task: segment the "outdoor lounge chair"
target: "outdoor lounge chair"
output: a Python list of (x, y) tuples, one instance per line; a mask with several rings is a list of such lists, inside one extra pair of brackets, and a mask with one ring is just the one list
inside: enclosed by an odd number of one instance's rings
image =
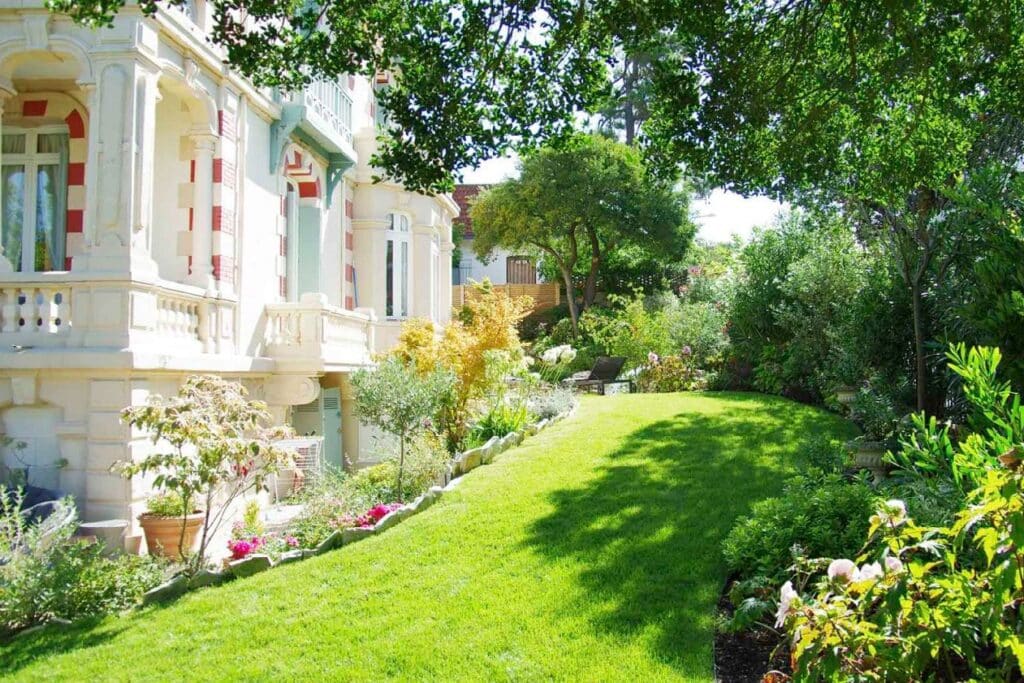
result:
[(617, 380), (626, 361), (626, 357), (609, 357), (601, 356), (596, 359), (592, 369), (588, 372), (578, 373), (565, 381), (565, 385), (584, 391), (598, 393), (605, 396), (607, 384), (628, 383), (630, 393), (633, 389), (632, 380)]

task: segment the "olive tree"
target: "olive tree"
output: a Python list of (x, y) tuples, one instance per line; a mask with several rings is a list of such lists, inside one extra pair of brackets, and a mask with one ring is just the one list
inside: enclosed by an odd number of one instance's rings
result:
[(437, 370), (424, 374), (418, 372), (413, 364), (407, 364), (394, 357), (385, 360), (375, 369), (360, 370), (352, 374), (351, 380), (355, 391), (355, 413), (362, 421), (397, 437), (399, 444), (399, 463), (397, 479), (397, 488), (400, 502), (403, 496), (403, 482), (405, 451), (410, 440), (429, 423), (441, 407), (443, 401), (453, 388), (455, 378), (449, 371)]

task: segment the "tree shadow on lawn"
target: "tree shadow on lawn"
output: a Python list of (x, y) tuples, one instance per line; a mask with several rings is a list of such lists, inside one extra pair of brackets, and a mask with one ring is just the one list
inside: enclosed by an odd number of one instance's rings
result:
[(784, 401), (760, 401), (757, 406), (744, 406), (746, 396), (721, 395), (732, 404), (715, 413), (682, 413), (636, 430), (596, 469), (596, 477), (581, 487), (558, 490), (548, 495), (555, 511), (531, 525), (527, 546), (556, 562), (571, 557), (579, 566), (578, 582), (582, 595), (572, 611), (586, 614), (597, 629), (624, 637), (653, 629), (655, 656), (676, 668), (691, 670), (710, 666), (715, 609), (726, 575), (720, 545), (738, 515), (747, 513), (752, 502), (778, 493), (801, 441), (826, 433), (843, 434), (846, 430), (835, 416)]
[(87, 649), (101, 645), (128, 630), (139, 617), (164, 609), (174, 603), (170, 602), (151, 605), (141, 610), (132, 610), (107, 617), (100, 616), (81, 619), (69, 625), (51, 624), (34, 631), (18, 634), (6, 641), (0, 641), (0, 676), (13, 674), (30, 665), (36, 660), (74, 651)]

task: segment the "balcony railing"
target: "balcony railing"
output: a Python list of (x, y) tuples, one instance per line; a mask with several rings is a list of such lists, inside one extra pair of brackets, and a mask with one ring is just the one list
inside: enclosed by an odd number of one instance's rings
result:
[(298, 369), (323, 370), (333, 368), (358, 367), (369, 364), (374, 346), (374, 318), (371, 312), (349, 311), (328, 305), (324, 294), (302, 294), (300, 302), (266, 304), (265, 353), (283, 366), (291, 365)]
[(302, 93), (302, 102), (307, 108), (307, 116), (315, 123), (321, 123), (331, 132), (340, 137), (346, 142), (351, 143), (352, 139), (352, 99), (340, 83), (336, 81), (319, 81), (307, 86)]
[(0, 287), (0, 350), (63, 347), (110, 347), (146, 349), (176, 355), (187, 353), (234, 353), (234, 338), (225, 336), (224, 329), (233, 332), (233, 325), (224, 323), (226, 318), (233, 318), (235, 302), (208, 297), (198, 288), (161, 280), (150, 282), (91, 277), (71, 279), (68, 273), (15, 274), (4, 274)]

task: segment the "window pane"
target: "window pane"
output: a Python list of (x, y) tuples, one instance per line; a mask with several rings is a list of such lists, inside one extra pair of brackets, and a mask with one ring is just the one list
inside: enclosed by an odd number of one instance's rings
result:
[(385, 315), (389, 317), (394, 315), (394, 240), (387, 240), (386, 257), (386, 277), (385, 275), (386, 290)]
[[(3, 211), (2, 222), (2, 243), (4, 254), (15, 271), (22, 271), (22, 244), (24, 209), (24, 166), (6, 165), (2, 167), (2, 182), (3, 186), (2, 207)], [(4, 146), (6, 147), (8, 136), (4, 136)]]
[(67, 135), (62, 133), (52, 133), (50, 134), (39, 134), (37, 137), (37, 153), (64, 153), (67, 147)]
[(63, 196), (66, 191), (60, 178), (60, 168), (56, 165), (47, 165), (38, 167), (36, 201), (36, 229), (34, 269), (38, 272), (43, 271), (62, 270), (64, 266), (65, 241)]
[(400, 243), (401, 251), (401, 264), (400, 285), (401, 307), (400, 315), (403, 317), (408, 315), (408, 251), (409, 243), (404, 241)]
[(2, 134), (2, 149), (0, 149), (0, 153), (5, 154), (21, 154), (25, 153), (26, 136), (23, 134)]

